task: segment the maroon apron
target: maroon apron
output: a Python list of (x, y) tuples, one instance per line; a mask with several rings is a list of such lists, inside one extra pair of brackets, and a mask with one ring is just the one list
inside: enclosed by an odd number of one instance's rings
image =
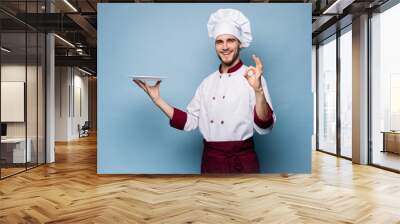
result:
[(203, 139), (204, 144), (204, 148), (202, 160), (201, 171), (202, 174), (209, 173), (259, 173), (259, 163), (254, 148), (253, 137), (242, 141), (232, 141), (212, 142), (208, 142)]

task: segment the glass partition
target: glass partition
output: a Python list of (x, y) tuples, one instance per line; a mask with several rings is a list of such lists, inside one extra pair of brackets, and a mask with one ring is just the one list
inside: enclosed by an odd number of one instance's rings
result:
[(351, 25), (342, 31), (340, 38), (340, 123), (341, 121), (340, 128), (340, 155), (349, 158), (353, 157), (352, 156), (352, 34)]
[(336, 154), (336, 84), (336, 37), (335, 35), (319, 45), (318, 50), (318, 123), (318, 134), (317, 138), (318, 144), (318, 149), (327, 152)]
[(400, 171), (400, 65), (399, 61), (400, 43), (399, 41), (400, 37), (399, 29), (400, 19), (400, 4), (399, 4), (379, 14), (375, 14), (371, 20), (372, 49), (371, 96), (371, 119), (372, 123), (371, 128), (372, 152), (371, 156), (372, 160), (372, 164)]
[(26, 136), (26, 80), (27, 69), (26, 62), (27, 55), (26, 48), (26, 32), (21, 32), (17, 33), (1, 33), (1, 46), (2, 48), (1, 55), (1, 104), (0, 108), (1, 112), (2, 136), (1, 143), (1, 174), (3, 178), (25, 170), (26, 168), (26, 162), (30, 162), (31, 154), (29, 147), (27, 151)]
[(0, 11), (0, 44), (1, 48), (0, 65), (0, 88), (1, 92), (0, 103), (1, 138), (0, 151), (0, 177), (1, 179), (36, 166), (45, 162), (45, 68), (45, 61), (46, 57), (45, 46), (46, 42), (45, 35), (31, 26), (15, 18), (23, 15), (24, 16), (26, 12), (31, 13), (41, 13), (45, 12), (44, 5), (45, 1), (1, 1), (0, 6), (4, 9), (13, 11), (14, 13), (8, 14)]

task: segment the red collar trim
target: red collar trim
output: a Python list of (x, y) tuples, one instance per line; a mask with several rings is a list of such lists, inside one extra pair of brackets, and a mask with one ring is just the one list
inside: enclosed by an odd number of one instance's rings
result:
[[(228, 69), (227, 73), (232, 73), (240, 69), (243, 64), (241, 60), (239, 60), (239, 62), (235, 65), (232, 67)], [(222, 75), (222, 65), (220, 65), (219, 67), (219, 71)]]

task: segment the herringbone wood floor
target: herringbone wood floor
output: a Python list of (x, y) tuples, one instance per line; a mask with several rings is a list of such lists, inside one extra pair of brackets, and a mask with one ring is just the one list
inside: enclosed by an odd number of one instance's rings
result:
[(292, 175), (285, 177), (274, 175), (232, 176), (228, 177), (214, 176), (173, 176), (135, 175), (105, 176), (96, 174), (96, 137), (89, 137), (75, 142), (57, 144), (56, 151), (57, 163), (40, 167), (4, 180), (0, 181), (0, 223), (212, 223), (368, 223), (375, 224), (400, 223), (400, 175), (372, 167), (355, 165), (348, 161), (318, 152), (313, 153), (313, 171), (311, 175)]

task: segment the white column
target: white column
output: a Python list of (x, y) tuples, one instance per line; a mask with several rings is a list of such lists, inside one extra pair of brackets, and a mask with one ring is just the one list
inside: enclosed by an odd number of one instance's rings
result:
[(361, 16), (353, 20), (352, 29), (353, 34), (352, 35), (352, 71), (353, 75), (352, 84), (352, 92), (353, 96), (352, 105), (352, 162), (359, 164), (368, 164), (368, 60), (368, 15), (361, 15)]
[(46, 118), (46, 128), (47, 132), (46, 139), (47, 146), (46, 151), (46, 163), (51, 163), (55, 161), (54, 135), (55, 133), (55, 74), (54, 69), (55, 65), (55, 61), (54, 46), (55, 48), (54, 39), (54, 34), (47, 34), (46, 40), (47, 50), (46, 54), (47, 60), (47, 75), (46, 80), (47, 88), (46, 97), (47, 97), (46, 101), (47, 105), (46, 112), (47, 117)]
[[(55, 49), (54, 34), (50, 33), (46, 35), (46, 63), (47, 61), (46, 68), (46, 163), (50, 163), (55, 162), (55, 147), (54, 143), (55, 127)], [(51, 1), (47, 1), (46, 7), (48, 8), (47, 12), (54, 12), (54, 7)]]

